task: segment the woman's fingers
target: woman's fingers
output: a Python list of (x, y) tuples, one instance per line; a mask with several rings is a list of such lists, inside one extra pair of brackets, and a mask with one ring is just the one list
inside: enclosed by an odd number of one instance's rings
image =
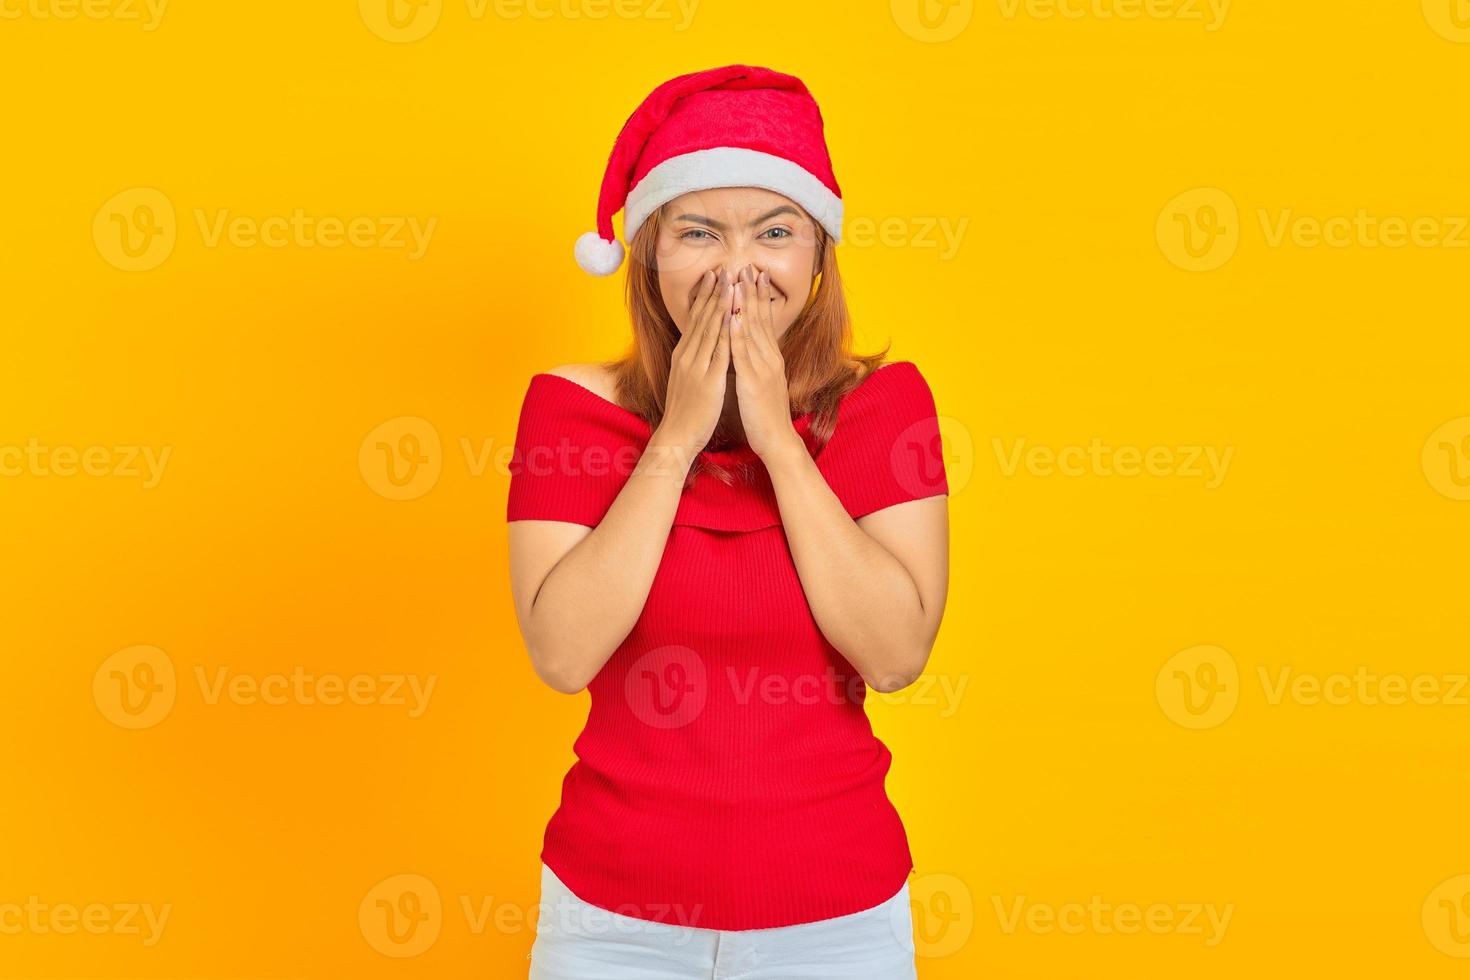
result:
[(757, 305), (761, 312), (763, 325), (766, 329), (769, 338), (774, 340), (774, 330), (772, 308), (772, 292), (768, 272), (761, 271), (757, 277), (756, 289)]
[(728, 371), (731, 359), (730, 325), (731, 315), (730, 309), (725, 309), (721, 315), (721, 320), (716, 348), (710, 366), (711, 372), (722, 375)]
[(767, 322), (769, 312), (760, 308), (755, 285), (754, 269), (748, 267), (741, 271), (741, 277), (736, 288), (736, 305), (742, 308), (741, 332), (747, 336), (747, 343), (751, 355), (766, 359), (770, 357)]
[(749, 371), (751, 354), (747, 318), (747, 312), (742, 307), (743, 292), (738, 281), (735, 285), (734, 308), (731, 314), (729, 328), (732, 360), (738, 373)]
[(697, 348), (698, 337), (697, 328), (706, 309), (717, 279), (716, 270), (708, 270), (696, 283), (690, 305), (690, 318), (688, 326), (682, 333), (675, 345), (675, 352)]
[(699, 332), (696, 364), (703, 369), (708, 368), (714, 353), (720, 330), (721, 316), (724, 310), (728, 309), (729, 299), (728, 271), (722, 268), (708, 303), (693, 328)]

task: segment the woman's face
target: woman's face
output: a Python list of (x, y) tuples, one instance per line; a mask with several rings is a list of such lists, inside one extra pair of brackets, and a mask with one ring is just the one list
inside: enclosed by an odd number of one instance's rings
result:
[[(656, 250), (661, 297), (682, 335), (688, 328), (699, 279), (707, 270), (728, 269), (732, 283), (747, 264), (770, 275), (772, 319), (778, 339), (783, 336), (807, 303), (819, 263), (817, 224), (799, 206), (783, 195), (760, 188), (732, 187), (690, 192), (671, 201), (662, 208)], [(747, 306), (757, 301), (753, 290), (747, 286), (745, 300)]]

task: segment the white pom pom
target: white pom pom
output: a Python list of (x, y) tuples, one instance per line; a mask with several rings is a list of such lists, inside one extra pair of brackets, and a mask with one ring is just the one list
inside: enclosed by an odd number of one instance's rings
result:
[(574, 252), (577, 263), (585, 271), (593, 275), (604, 276), (614, 273), (621, 265), (624, 255), (623, 244), (615, 238), (610, 242), (601, 238), (596, 231), (586, 233), (579, 237), (575, 245)]

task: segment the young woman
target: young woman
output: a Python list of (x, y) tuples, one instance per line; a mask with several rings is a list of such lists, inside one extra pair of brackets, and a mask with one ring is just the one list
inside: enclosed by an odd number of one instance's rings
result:
[(603, 179), (597, 230), (577, 243), (583, 269), (609, 275), (624, 258), (610, 219), (621, 208), (631, 257), (627, 286), (634, 341), (624, 360), (562, 367), (532, 377), (521, 408), (507, 507), (512, 586), (518, 620), (537, 675), (560, 692), (591, 691), (590, 712), (541, 851), (541, 908), (531, 958), (531, 980), (606, 980), (668, 978), (899, 980), (916, 977), (907, 880), (913, 866), (903, 825), (883, 786), (891, 757), (864, 714), (865, 690), (898, 691), (921, 674), (940, 625), (948, 586), (947, 488), (932, 394), (914, 363), (855, 355), (834, 252), (843, 212), (815, 101), (797, 78), (739, 64), (678, 77), (657, 88), (624, 124)]

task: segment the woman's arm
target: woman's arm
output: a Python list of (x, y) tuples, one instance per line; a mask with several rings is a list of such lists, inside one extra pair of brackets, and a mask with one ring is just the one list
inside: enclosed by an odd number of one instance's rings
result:
[(941, 495), (902, 502), (852, 520), (805, 447), (798, 438), (783, 450), (769, 453), (764, 461), (773, 483), (794, 563), (816, 622), (824, 635), (857, 669), (869, 687), (884, 693), (913, 684), (925, 667), (942, 619), (948, 587), (948, 496)]
[(509, 522), (508, 536), (512, 592), (519, 625), (537, 675), (552, 688), (568, 694), (583, 690), (633, 628), (645, 603), (664, 551), (693, 454), (686, 445), (655, 432), (602, 521), (595, 527), (561, 521), (523, 520)]
[(596, 528), (562, 521), (527, 520), (510, 522), (508, 535), (512, 589), (519, 625), (538, 676), (559, 692), (576, 693), (589, 683), (631, 631), (643, 609), (664, 552), (688, 472), (699, 449), (708, 443), (724, 404), (730, 353), (730, 302), (734, 293), (727, 270), (709, 271), (693, 286), (688, 324), (672, 352), (664, 415), (633, 470)]
[(948, 518), (946, 494), (912, 499), (877, 509), (854, 521), (816, 464), (790, 420), (790, 394), (780, 347), (770, 312), (771, 290), (768, 273), (745, 269), (736, 281), (735, 302), (744, 315), (732, 319), (730, 330), (739, 404), (747, 440), (761, 457), (773, 482), (787, 540), (809, 605), (824, 636), (857, 669), (869, 687), (884, 693), (912, 684), (923, 671), (942, 619), (948, 584)]

